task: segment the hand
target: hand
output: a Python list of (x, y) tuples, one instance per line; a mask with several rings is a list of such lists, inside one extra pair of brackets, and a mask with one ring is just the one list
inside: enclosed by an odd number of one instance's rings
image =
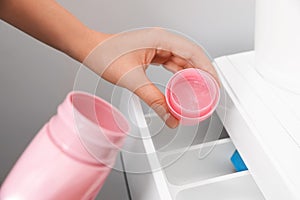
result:
[(186, 38), (172, 33), (160, 28), (149, 28), (131, 31), (109, 36), (106, 40), (100, 43), (86, 58), (83, 63), (100, 76), (111, 83), (127, 88), (136, 94), (150, 106), (166, 123), (169, 127), (174, 128), (178, 126), (178, 120), (171, 115), (167, 107), (164, 95), (160, 91), (147, 77), (145, 71), (150, 64), (163, 65), (164, 68), (174, 73), (180, 70), (193, 67), (202, 69), (208, 72), (218, 80), (217, 75), (210, 61), (200, 47)]
[(127, 32), (114, 35), (105, 34), (91, 30), (83, 24), (70, 13), (63, 8), (55, 0), (45, 0), (41, 1), (33, 0), (20, 0), (18, 1), (0, 0), (0, 18), (41, 41), (65, 53), (71, 57), (85, 64), (91, 69), (103, 78), (113, 83), (127, 88), (135, 93), (157, 112), (160, 117), (164, 120), (169, 127), (176, 127), (179, 123), (174, 117), (170, 115), (163, 95), (146, 76), (145, 71), (149, 64), (161, 64), (168, 70), (175, 72), (182, 69), (192, 67), (199, 68), (210, 73), (218, 80), (217, 75), (212, 65), (201, 48), (197, 45), (184, 37), (169, 32), (160, 28), (150, 28)]

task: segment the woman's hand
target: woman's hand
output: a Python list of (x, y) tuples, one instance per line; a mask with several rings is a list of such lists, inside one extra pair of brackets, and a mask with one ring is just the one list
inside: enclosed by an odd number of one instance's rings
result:
[(83, 63), (100, 76), (111, 83), (127, 88), (136, 94), (147, 103), (150, 107), (154, 109), (157, 113), (166, 123), (169, 127), (174, 128), (178, 125), (178, 120), (171, 115), (167, 107), (164, 95), (160, 91), (147, 77), (145, 71), (150, 64), (161, 65), (170, 71), (174, 73), (180, 70), (193, 67), (202, 69), (210, 73), (218, 80), (217, 75), (210, 61), (200, 47), (186, 38), (168, 31), (161, 28), (146, 28), (122, 33), (110, 36), (95, 47), (85, 59)]
[(112, 83), (127, 88), (135, 93), (157, 112), (160, 117), (164, 120), (169, 127), (176, 127), (178, 122), (169, 112), (163, 95), (146, 76), (145, 71), (149, 64), (162, 64), (168, 71), (175, 72), (185, 68), (194, 67), (202, 69), (210, 73), (218, 80), (217, 75), (211, 63), (201, 48), (197, 45), (184, 37), (169, 32), (160, 28), (150, 28), (137, 30), (113, 35), (100, 33), (89, 29), (76, 18), (53, 0), (20, 0), (16, 1), (10, 0), (0, 0), (0, 19), (5, 21), (43, 42), (63, 52), (73, 58), (83, 63), (92, 70), (103, 78)]

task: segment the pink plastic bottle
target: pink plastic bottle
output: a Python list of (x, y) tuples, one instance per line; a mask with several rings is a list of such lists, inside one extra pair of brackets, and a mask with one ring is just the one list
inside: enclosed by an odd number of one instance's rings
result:
[(59, 106), (57, 114), (43, 127), (30, 144), (19, 159), (7, 177), (1, 188), (0, 197), (1, 200), (11, 199), (21, 200), (25, 199), (38, 200), (94, 199), (96, 195), (101, 188), (114, 163), (117, 154), (130, 127), (122, 114), (108, 103), (97, 97), (81, 92), (72, 92), (67, 97), (65, 101)]

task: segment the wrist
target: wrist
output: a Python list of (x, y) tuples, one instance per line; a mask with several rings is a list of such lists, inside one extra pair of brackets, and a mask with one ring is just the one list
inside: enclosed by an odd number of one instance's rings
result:
[(111, 36), (110, 34), (106, 34), (99, 32), (86, 28), (82, 33), (81, 35), (80, 35), (72, 41), (71, 42), (69, 46), (68, 44), (68, 49), (65, 53), (76, 60), (80, 62), (83, 62), (86, 58), (96, 46)]

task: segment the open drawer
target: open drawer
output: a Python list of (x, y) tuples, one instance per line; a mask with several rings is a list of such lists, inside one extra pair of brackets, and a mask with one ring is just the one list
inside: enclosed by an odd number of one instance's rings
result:
[(122, 112), (126, 115), (131, 124), (131, 132), (127, 139), (122, 152), (122, 157), (132, 200), (179, 200), (208, 199), (214, 200), (221, 199), (265, 199), (248, 171), (240, 172), (236, 172), (229, 159), (236, 148), (229, 138), (218, 139), (227, 134), (221, 122), (216, 114), (212, 115), (212, 121), (206, 120), (199, 126), (180, 126), (176, 129), (170, 129), (153, 113), (146, 113), (147, 107), (142, 105), (139, 98), (127, 91), (124, 91), (120, 108)]

